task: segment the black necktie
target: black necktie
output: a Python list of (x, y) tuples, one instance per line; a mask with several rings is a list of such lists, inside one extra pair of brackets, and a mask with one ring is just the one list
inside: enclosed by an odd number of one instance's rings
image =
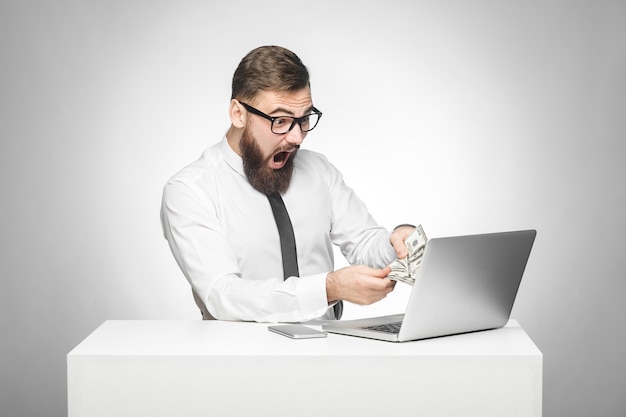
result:
[[(292, 224), (284, 203), (279, 193), (274, 193), (267, 196), (277, 225), (279, 234), (283, 267), (283, 275), (285, 280), (290, 277), (294, 276), (299, 277), (299, 272), (297, 258), (297, 253), (294, 233)], [(341, 317), (343, 305), (340, 300), (334, 307), (334, 312), (337, 319)]]
[(284, 203), (279, 193), (268, 194), (268, 197), (278, 229), (280, 240), (283, 268), (283, 273), (285, 281), (288, 277), (295, 276), (299, 276), (295, 238), (292, 225)]

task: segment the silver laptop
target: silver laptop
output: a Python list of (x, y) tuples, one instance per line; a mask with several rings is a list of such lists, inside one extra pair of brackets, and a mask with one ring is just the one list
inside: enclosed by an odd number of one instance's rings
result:
[(325, 322), (322, 327), (328, 332), (396, 342), (401, 342), (485, 330), (503, 327), (508, 321), (536, 234), (535, 230), (519, 231), (429, 239), (426, 246), (421, 265), (415, 280), (405, 313), (366, 319)]

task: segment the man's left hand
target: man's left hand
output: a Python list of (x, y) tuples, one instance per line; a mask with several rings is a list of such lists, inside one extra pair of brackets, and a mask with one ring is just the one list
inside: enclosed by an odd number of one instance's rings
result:
[(411, 225), (402, 225), (395, 228), (390, 237), (390, 244), (394, 247), (398, 259), (405, 259), (408, 255), (408, 249), (406, 246), (405, 242), (409, 237), (416, 229), (416, 227)]

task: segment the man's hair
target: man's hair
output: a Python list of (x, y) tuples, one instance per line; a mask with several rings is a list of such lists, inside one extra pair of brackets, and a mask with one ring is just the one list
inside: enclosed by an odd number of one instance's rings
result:
[(253, 100), (260, 91), (267, 91), (286, 92), (300, 90), (310, 85), (308, 70), (296, 54), (284, 48), (277, 46), (262, 46), (251, 51), (241, 61), (234, 74), (232, 84), (232, 99), (247, 100)]

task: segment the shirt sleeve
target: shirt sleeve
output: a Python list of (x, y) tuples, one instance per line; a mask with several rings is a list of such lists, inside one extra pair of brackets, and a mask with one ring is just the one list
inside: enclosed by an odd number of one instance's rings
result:
[(219, 219), (218, 210), (212, 202), (199, 196), (183, 182), (169, 181), (164, 190), (161, 211), (161, 220), (164, 233), (175, 259), (194, 290), (214, 318), (224, 320), (237, 320), (267, 322), (297, 322), (318, 318), (329, 312), (326, 294), (326, 273), (299, 278), (268, 277), (264, 280), (244, 280), (237, 261), (236, 253), (229, 242), (225, 231)]
[(327, 161), (328, 166), (327, 170), (328, 176), (328, 184), (331, 195), (332, 207), (332, 223), (331, 238), (334, 244), (339, 246), (344, 256), (350, 264), (361, 264), (377, 268), (382, 268), (392, 262), (396, 257), (395, 251), (390, 242), (390, 233), (376, 222), (369, 212), (366, 206), (353, 189), (347, 186), (340, 171)]

